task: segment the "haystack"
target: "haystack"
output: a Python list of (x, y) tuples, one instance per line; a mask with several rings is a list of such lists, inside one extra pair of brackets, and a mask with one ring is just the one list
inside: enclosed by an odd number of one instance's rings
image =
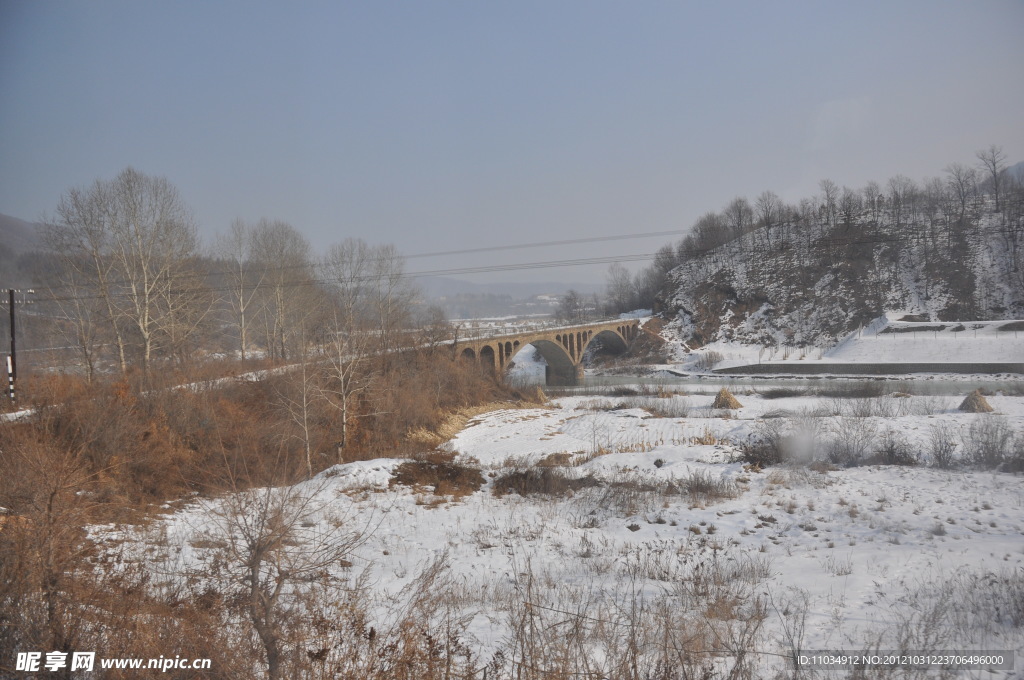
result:
[(991, 412), (994, 410), (989, 404), (979, 390), (975, 390), (968, 395), (958, 407), (960, 411), (971, 413), (978, 413)]
[(725, 387), (721, 388), (714, 401), (712, 407), (716, 409), (737, 409), (742, 408), (742, 405)]

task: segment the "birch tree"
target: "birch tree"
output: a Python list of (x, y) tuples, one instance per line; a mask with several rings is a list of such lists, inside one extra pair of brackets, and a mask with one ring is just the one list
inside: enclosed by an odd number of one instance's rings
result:
[(314, 297), (309, 241), (289, 223), (262, 219), (252, 232), (252, 257), (261, 282), (260, 288), (261, 312), (263, 316), (265, 342), (270, 358), (286, 360), (293, 353), (297, 329), (310, 315)]
[(99, 180), (87, 189), (70, 189), (58, 202), (56, 223), (49, 230), (45, 240), (63, 263), (66, 282), (77, 296), (94, 294), (115, 343), (122, 372), (127, 371), (130, 347), (134, 347), (146, 372), (161, 342), (170, 347), (181, 344), (198, 331), (205, 314), (201, 306), (209, 297), (200, 294), (204, 284), (193, 268), (197, 245), (196, 228), (190, 211), (173, 185), (164, 178), (148, 176), (128, 167), (110, 182)]
[(244, 361), (247, 357), (250, 328), (258, 308), (261, 287), (267, 272), (257, 267), (253, 261), (254, 235), (254, 228), (238, 218), (233, 222), (229, 231), (219, 239), (216, 254), (227, 263), (228, 293), (227, 297), (238, 329), (240, 356)]

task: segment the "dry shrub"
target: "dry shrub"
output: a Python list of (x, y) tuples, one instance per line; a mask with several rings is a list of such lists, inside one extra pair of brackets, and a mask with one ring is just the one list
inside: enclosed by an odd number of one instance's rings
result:
[(773, 419), (760, 422), (751, 437), (740, 445), (740, 460), (762, 469), (783, 463), (786, 457), (784, 434), (784, 426), (780, 421)]
[(429, 487), (435, 495), (451, 495), (459, 498), (477, 492), (484, 483), (484, 479), (479, 469), (465, 466), (453, 461), (406, 461), (396, 468), (390, 481), (391, 486), (400, 484), (414, 488)]
[(953, 428), (946, 423), (940, 422), (932, 428), (929, 438), (929, 443), (931, 462), (934, 467), (949, 469), (954, 466), (956, 458), (956, 444), (953, 437), (954, 433)]
[(717, 409), (737, 409), (742, 408), (742, 404), (725, 388), (723, 386), (718, 393), (712, 405), (712, 408)]
[(687, 476), (673, 480), (667, 490), (668, 493), (677, 493), (686, 496), (692, 504), (701, 505), (737, 497), (739, 494), (739, 490), (735, 482), (722, 476), (715, 478), (708, 470), (696, 470), (690, 472)]
[(871, 419), (865, 418), (840, 418), (832, 428), (833, 438), (827, 445), (829, 462), (848, 467), (862, 464), (875, 447), (877, 435), (877, 427)]
[(993, 469), (998, 468), (1014, 457), (1012, 444), (1014, 439), (1014, 432), (1003, 417), (976, 417), (967, 430), (961, 437), (966, 459), (971, 463), (985, 469)]
[(761, 397), (768, 400), (804, 396), (808, 394), (807, 390), (799, 388), (770, 388), (759, 392)]
[(974, 413), (984, 413), (993, 412), (993, 409), (982, 394), (980, 390), (975, 390), (968, 395), (957, 409), (963, 412)]
[(573, 464), (575, 456), (567, 452), (557, 452), (547, 455), (536, 463), (537, 467), (567, 467)]
[(218, 612), (204, 609), (195, 601), (174, 590), (153, 586), (153, 573), (118, 551), (107, 551), (90, 539), (85, 528), (116, 514), (120, 510), (96, 492), (104, 480), (92, 470), (92, 464), (83, 447), (69, 449), (44, 436), (45, 430), (3, 428), (0, 462), (0, 505), (10, 508), (16, 521), (6, 521), (0, 532), (0, 650), (101, 650), (106, 657), (158, 657), (169, 652), (188, 650), (189, 656), (216, 659), (210, 678), (231, 678), (246, 673), (223, 628)]
[(904, 436), (891, 429), (887, 429), (882, 435), (873, 455), (867, 462), (878, 465), (916, 466), (919, 462), (918, 456)]
[(598, 504), (599, 507), (611, 509), (626, 517), (633, 516), (652, 511), (661, 499), (656, 496), (662, 489), (639, 476), (631, 476), (627, 475), (615, 480), (608, 484)]
[(713, 350), (709, 350), (705, 352), (701, 352), (695, 365), (697, 370), (706, 371), (711, 370), (714, 366), (723, 361), (724, 357), (720, 352)]
[(497, 376), (471, 363), (455, 361), (434, 355), (404, 354), (402, 367), (375, 377), (361, 397), (360, 414), (361, 435), (349, 460), (389, 456), (423, 446), (409, 440), (406, 433), (422, 430), (434, 433), (447, 423), (452, 434), (450, 416), (460, 409), (502, 402), (525, 401), (527, 396), (536, 396), (535, 392), (523, 393), (504, 385)]
[(437, 447), (455, 437), (459, 432), (465, 428), (471, 419), (497, 410), (537, 408), (538, 403), (532, 401), (503, 401), (482, 403), (458, 408), (441, 416), (440, 422), (431, 429), (424, 427), (409, 431), (406, 436), (407, 441), (423, 446)]
[(492, 487), (494, 494), (500, 496), (515, 492), (521, 496), (526, 496), (535, 494), (559, 497), (567, 496), (581, 489), (599, 486), (598, 480), (591, 475), (579, 478), (570, 477), (561, 469), (549, 467), (520, 470), (512, 470), (501, 475), (494, 480)]

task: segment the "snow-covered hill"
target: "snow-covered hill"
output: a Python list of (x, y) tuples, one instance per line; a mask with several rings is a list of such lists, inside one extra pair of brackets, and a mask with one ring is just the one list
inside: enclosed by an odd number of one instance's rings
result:
[(931, 320), (1024, 318), (1024, 199), (1004, 200), (1004, 209), (997, 214), (990, 199), (974, 201), (960, 220), (954, 205), (939, 199), (896, 207), (882, 197), (878, 208), (851, 213), (846, 220), (812, 211), (792, 211), (769, 231), (762, 226), (707, 252), (691, 253), (672, 272), (665, 297), (667, 314), (682, 338), (695, 347), (716, 341), (733, 341), (767, 346), (828, 347), (887, 311), (898, 310)]

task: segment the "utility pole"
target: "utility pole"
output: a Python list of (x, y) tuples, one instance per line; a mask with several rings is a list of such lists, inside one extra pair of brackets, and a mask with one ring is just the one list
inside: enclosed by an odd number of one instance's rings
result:
[[(12, 401), (15, 401), (15, 382), (17, 378), (16, 337), (15, 293), (20, 291), (16, 289), (8, 289), (9, 297), (10, 341), (10, 354), (7, 361), (9, 395)], [(34, 293), (34, 290), (28, 290), (24, 293)]]
[(9, 394), (12, 401), (15, 401), (15, 396), (16, 364), (16, 338), (15, 315), (15, 289), (9, 289), (10, 338), (11, 351), (8, 360), (9, 386)]

